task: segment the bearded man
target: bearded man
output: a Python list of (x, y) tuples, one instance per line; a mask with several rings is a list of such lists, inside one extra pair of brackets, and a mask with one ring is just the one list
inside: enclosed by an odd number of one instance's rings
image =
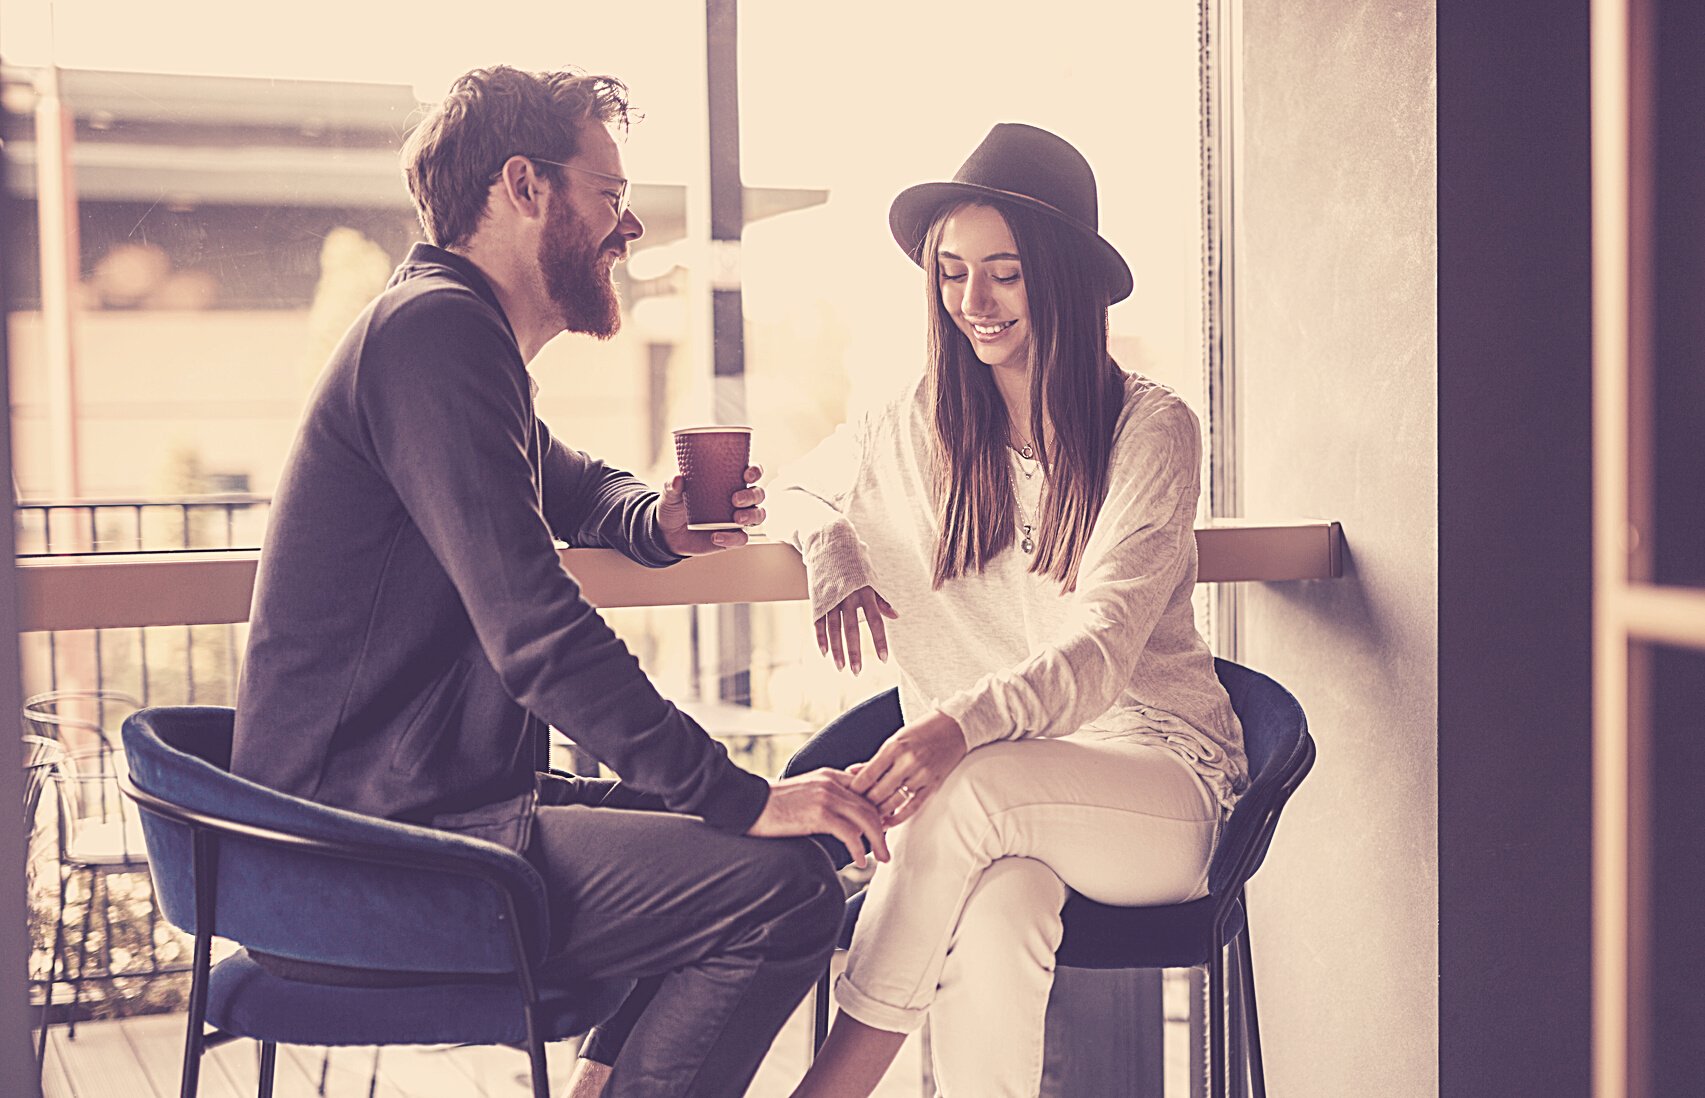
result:
[[(832, 834), (863, 862), (864, 846), (886, 858), (878, 813), (834, 771), (773, 783), (735, 767), (722, 747), (658, 693), (561, 565), (552, 536), (578, 546), (608, 546), (652, 567), (746, 542), (745, 531), (689, 532), (678, 477), (662, 494), (556, 439), (536, 415), (527, 363), (560, 331), (610, 338), (622, 317), (610, 273), (644, 229), (632, 210), (619, 142), (630, 118), (625, 87), (612, 77), (494, 68), (466, 73), (405, 141), (402, 166), (426, 236), (340, 342), (315, 390), (274, 498), (254, 596), (248, 651), (238, 697), (233, 772), (286, 793), (357, 812), (462, 832), (522, 851), (542, 873), (552, 906), (551, 964), (572, 977), (638, 979), (628, 1006), (586, 1042), (576, 1090), (622, 1096), (741, 1095), (774, 1036), (821, 969), (839, 928), (842, 892), (814, 833)], [(551, 724), (611, 768), (621, 780), (568, 779), (543, 773)], [(744, 526), (763, 520), (757, 468), (732, 498)], [(365, 974), (294, 965), (287, 976), (359, 983)]]

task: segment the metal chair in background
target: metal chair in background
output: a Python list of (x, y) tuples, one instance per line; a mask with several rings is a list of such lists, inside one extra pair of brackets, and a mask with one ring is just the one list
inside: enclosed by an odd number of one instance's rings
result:
[[(23, 793), (25, 867), (25, 896), (33, 898), (35, 869), (37, 864), (38, 823), (42, 812), (42, 799), (64, 752), (57, 742), (38, 736), (24, 734)], [(38, 1047), (37, 1063), (38, 1079), (45, 1049), (46, 1019), (44, 1015), (41, 1027), (41, 1043)], [(30, 966), (34, 951), (32, 945), (25, 966)]]
[(65, 751), (78, 755), (105, 756), (119, 749), (117, 729), (125, 716), (141, 707), (141, 700), (127, 693), (109, 689), (89, 690), (54, 690), (34, 695), (24, 702), (22, 711), (26, 732), (60, 743)]
[[(26, 851), (32, 846), (42, 796), (50, 781), (53, 769), (58, 763), (63, 751), (58, 743), (39, 736), (26, 735), (22, 737), (24, 748), (24, 785), (23, 804)], [(26, 873), (33, 871), (33, 866), (26, 863)]]
[[(160, 926), (151, 885), (147, 856), (136, 808), (121, 794), (118, 783), (126, 772), (124, 752), (116, 734), (108, 731), (141, 705), (135, 697), (115, 690), (52, 691), (29, 698), (23, 706), (24, 725), (40, 738), (58, 744), (61, 754), (51, 776), (56, 793), (56, 866), (59, 877), (48, 975), (38, 983), (43, 988), (41, 1041), (43, 1046), (52, 1016), (56, 986), (68, 983), (73, 995), (66, 1011), (67, 1037), (74, 1040), (88, 984), (133, 978), (144, 980), (189, 970), (187, 962), (171, 963), (161, 957)], [(72, 966), (67, 914), (75, 896), (81, 894), (83, 908)], [(129, 911), (114, 921), (113, 904), (125, 903)], [(116, 892), (112, 886), (114, 877), (126, 879), (126, 888)]]

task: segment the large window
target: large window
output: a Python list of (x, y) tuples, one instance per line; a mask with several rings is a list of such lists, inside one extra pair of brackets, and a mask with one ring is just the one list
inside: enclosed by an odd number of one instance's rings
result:
[[(1022, 121), (1057, 131), (1084, 151), (1099, 178), (1101, 229), (1134, 268), (1136, 292), (1112, 311), (1113, 354), (1122, 365), (1172, 386), (1208, 424), (1204, 342), (1200, 41), (1197, 3), (993, 0), (974, 7), (877, 1), (853, 7), (750, 0), (739, 3), (738, 104), (746, 219), (739, 251), (710, 245), (705, 0), (528, 6), (518, 18), (469, 8), (319, 0), (259, 8), (196, 0), (122, 6), (95, 0), (0, 0), (0, 136), (5, 143), (3, 266), (20, 553), (255, 546), (303, 405), (330, 349), (419, 235), (395, 156), (423, 101), (436, 100), (458, 72), (498, 63), (539, 70), (569, 64), (622, 77), (644, 115), (624, 150), (645, 235), (620, 273), (626, 323), (612, 341), (558, 338), (532, 363), (541, 414), (563, 440), (659, 483), (674, 470), (669, 428), (716, 417), (711, 285), (743, 289), (743, 417), (756, 427), (755, 457), (774, 471), (922, 370), (924, 301), (921, 274), (895, 247), (885, 220), (894, 193), (918, 181), (948, 178), (995, 122)], [(747, 607), (610, 611), (609, 618), (667, 694), (692, 706), (753, 769), (774, 773), (807, 731), (893, 679), (872, 661), (856, 681), (819, 656), (802, 603)], [(25, 692), (108, 687), (154, 703), (230, 703), (242, 655), (242, 626), (26, 635)]]
[[(253, 542), (306, 395), (328, 350), (418, 234), (394, 158), (419, 101), (436, 98), (457, 71), (495, 62), (542, 68), (567, 61), (623, 76), (646, 115), (625, 150), (647, 232), (622, 275), (628, 322), (615, 340), (558, 339), (534, 362), (541, 411), (561, 438), (657, 480), (670, 472), (669, 426), (710, 418), (705, 18), (696, 0), (536, 10), (521, 29), (473, 25), (450, 35), (409, 7), (310, 4), (258, 24), (208, 2), (123, 10), (71, 0), (5, 0), (3, 132), (8, 144), (6, 270), (21, 548), (30, 551)], [(1077, 15), (1004, 0), (976, 10), (880, 3), (851, 18), (771, 0), (749, 0), (739, 7), (741, 148), (748, 215), (739, 274), (745, 289), (745, 402), (762, 460), (773, 469), (796, 457), (858, 407), (914, 377), (921, 364), (921, 278), (888, 237), (886, 205), (904, 185), (949, 175), (995, 121), (1024, 121), (1051, 128), (1079, 145), (1098, 171), (1102, 228), (1135, 268), (1137, 292), (1113, 311), (1113, 350), (1122, 364), (1173, 385), (1204, 418), (1197, 6), (1081, 4)], [(766, 608), (712, 657), (719, 626), (683, 610), (616, 614), (650, 667), (674, 688), (748, 700), (816, 722), (882, 681), (881, 669), (854, 683), (816, 658), (799, 607)], [(237, 516), (46, 507), (79, 499), (175, 499), (212, 493), (250, 501)], [(36, 208), (42, 188), (66, 193), (67, 224)]]
[[(747, 0), (741, 5), (740, 104), (746, 182), (825, 189), (823, 204), (747, 227), (743, 257), (748, 405), (764, 455), (783, 464), (825, 435), (851, 411), (894, 391), (923, 369), (924, 295), (921, 273), (897, 248), (886, 225), (889, 203), (898, 191), (917, 182), (949, 178), (995, 122), (1036, 124), (1065, 136), (1089, 158), (1099, 183), (1101, 230), (1132, 266), (1137, 289), (1112, 310), (1113, 353), (1121, 365), (1173, 386), (1206, 423), (1203, 340), (1202, 177), (1197, 5), (1190, 3), (1110, 5), (1080, 2), (1040, 8), (1023, 0), (995, 0), (974, 7), (878, 2), (831, 18), (787, 0)], [(769, 704), (820, 720), (885, 681), (880, 666), (853, 682), (819, 657), (797, 608), (779, 607), (760, 615), (758, 656), (774, 661), (772, 675), (753, 674), (754, 690)]]

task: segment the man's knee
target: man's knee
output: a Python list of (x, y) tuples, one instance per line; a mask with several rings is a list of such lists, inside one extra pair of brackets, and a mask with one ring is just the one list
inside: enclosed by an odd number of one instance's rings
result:
[(844, 906), (844, 893), (834, 868), (821, 848), (808, 838), (762, 840), (768, 847), (765, 867), (779, 910), (771, 931), (794, 952), (830, 951), (838, 937)]

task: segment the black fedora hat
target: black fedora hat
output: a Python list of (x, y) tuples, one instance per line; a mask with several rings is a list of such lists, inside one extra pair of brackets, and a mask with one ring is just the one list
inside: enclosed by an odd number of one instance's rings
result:
[(921, 267), (924, 238), (942, 208), (967, 201), (994, 200), (1041, 211), (1076, 233), (1090, 247), (1110, 293), (1110, 303), (1122, 300), (1132, 292), (1133, 276), (1117, 250), (1099, 235), (1096, 181), (1089, 163), (1069, 142), (1047, 131), (1017, 122), (996, 124), (949, 182), (924, 183), (903, 190), (891, 204), (889, 221), (894, 237), (904, 251)]

